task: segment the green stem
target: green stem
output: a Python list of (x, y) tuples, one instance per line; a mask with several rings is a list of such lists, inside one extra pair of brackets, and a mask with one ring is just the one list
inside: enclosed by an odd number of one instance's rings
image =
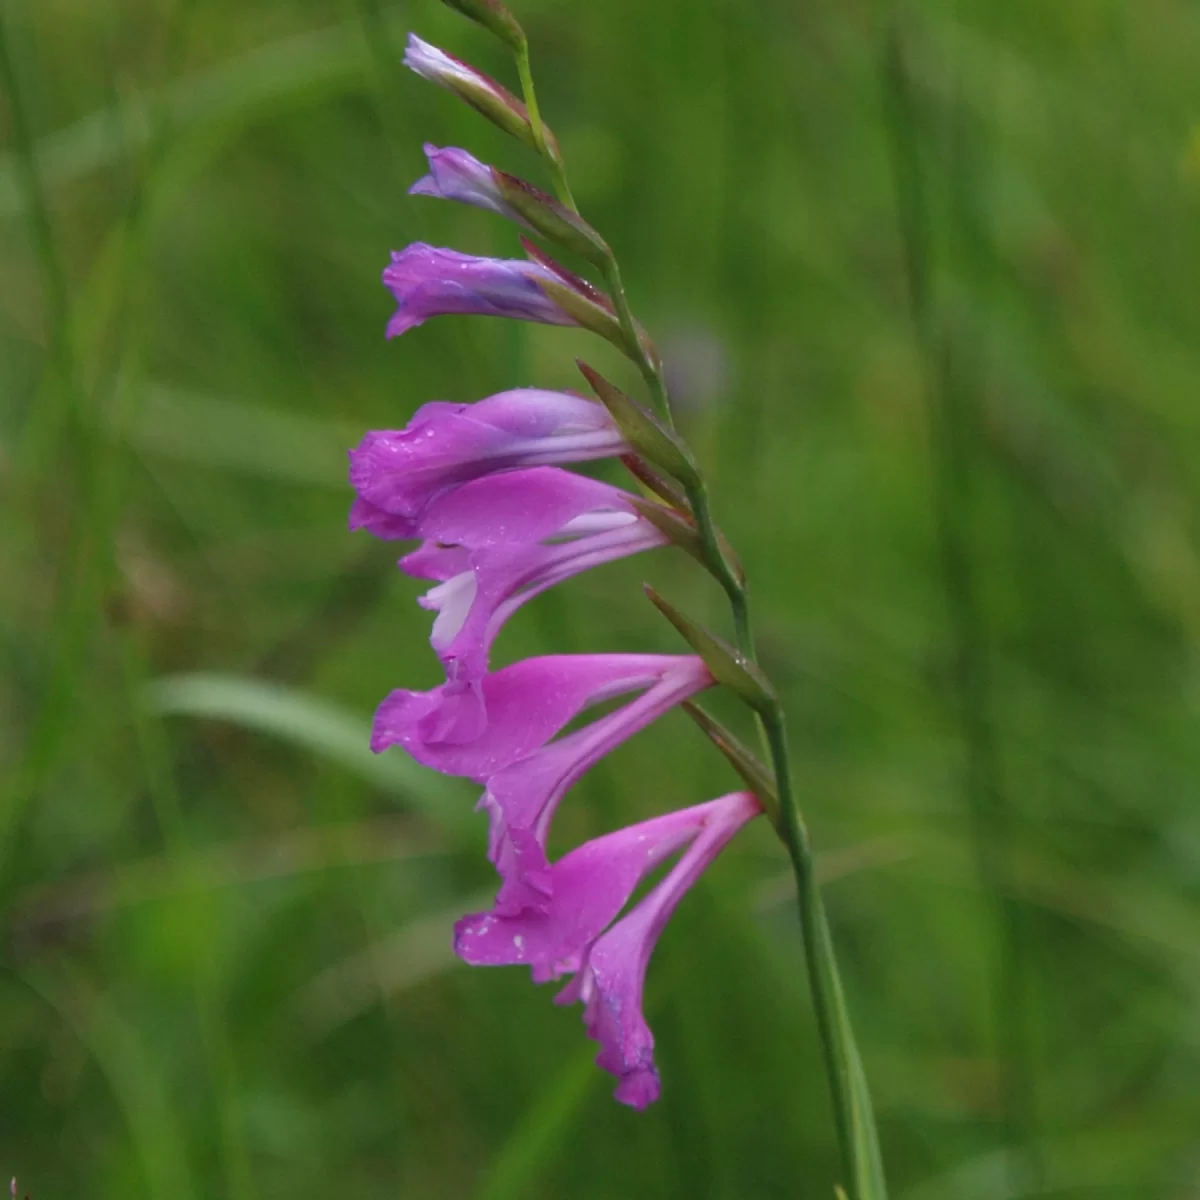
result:
[(560, 157), (547, 140), (545, 127), (541, 118), (532, 76), (528, 44), (522, 40), (521, 48), (516, 53), (517, 68), (530, 125), (537, 150), (547, 164), (550, 171), (555, 192), (561, 203), (574, 212), (578, 212)]
[[(872, 1106), (840, 980), (831, 933), (816, 876), (810, 839), (793, 786), (783, 713), (778, 703), (760, 719), (772, 762), (781, 810), (779, 826), (796, 878), (805, 960), (832, 1102), (845, 1187), (836, 1189), (849, 1200), (886, 1200), (886, 1188)], [(687, 496), (705, 552), (706, 565), (725, 592), (730, 603), (737, 647), (750, 662), (757, 659), (746, 584), (724, 553), (704, 481), (687, 487)], [(641, 338), (621, 278), (618, 262), (610, 251), (603, 274), (625, 340), (649, 390), (655, 413), (669, 427), (674, 428), (667, 387), (660, 362)], [(549, 167), (560, 202), (577, 212), (560, 158), (547, 142), (536, 99), (526, 44), (515, 55), (535, 144)]]
[(872, 1105), (840, 979), (830, 928), (817, 878), (810, 836), (791, 779), (790, 759), (782, 711), (778, 706), (764, 721), (779, 795), (782, 831), (797, 883), (797, 897), (807, 971), (833, 1109), (848, 1200), (886, 1200), (886, 1187)]
[(705, 483), (701, 480), (698, 484), (687, 489), (688, 499), (695, 517), (698, 531), (709, 561), (709, 567), (729, 599), (735, 628), (735, 638), (738, 649), (751, 661), (756, 661), (757, 657), (750, 619), (749, 599), (745, 583), (731, 566), (721, 547), (718, 533), (712, 514)]

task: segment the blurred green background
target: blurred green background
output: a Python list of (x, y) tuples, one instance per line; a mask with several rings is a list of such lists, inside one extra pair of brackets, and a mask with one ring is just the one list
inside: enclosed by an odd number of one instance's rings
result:
[[(39, 1199), (832, 1197), (838, 1164), (783, 854), (766, 829), (747, 830), (682, 906), (656, 953), (647, 984), (665, 1097), (641, 1116), (615, 1104), (578, 1019), (518, 970), (466, 970), (449, 953), (451, 921), (487, 901), (492, 881), (472, 788), (365, 749), (368, 714), (389, 688), (437, 682), (416, 584), (394, 571), (394, 548), (346, 530), (345, 450), (369, 428), (398, 427), (427, 399), (471, 400), (516, 384), (576, 387), (575, 354), (617, 373), (612, 355), (578, 332), (452, 317), (385, 343), (391, 300), (377, 280), (389, 252), (417, 239), (511, 257), (517, 238), (497, 217), (403, 194), (423, 168), (420, 143), (455, 144), (543, 183), (529, 154), (398, 64), (408, 28), (510, 82), (512, 69), (488, 36), (432, 0), (379, 8), (373, 0), (4, 0), (0, 114), (0, 622), (0, 1169)], [(545, 113), (564, 146), (579, 204), (619, 251), (634, 305), (669, 360), (682, 422), (710, 469), (719, 518), (749, 566), (765, 663), (785, 694), (805, 800), (897, 1198), (1200, 1197), (1200, 9), (1182, 0), (926, 0), (894, 5), (814, 0), (521, 0)], [(723, 629), (720, 599), (698, 572), (662, 553), (576, 579), (519, 614), (497, 653), (680, 648), (639, 592), (642, 578)], [(562, 810), (557, 845), (731, 789), (733, 776), (677, 713), (594, 770)]]

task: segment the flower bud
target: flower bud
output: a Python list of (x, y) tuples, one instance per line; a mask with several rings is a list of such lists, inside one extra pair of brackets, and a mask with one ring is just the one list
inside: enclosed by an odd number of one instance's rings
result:
[(515, 52), (521, 52), (526, 44), (525, 34), (513, 15), (497, 0), (442, 0), (446, 5), (487, 29), (504, 42)]
[[(403, 63), (420, 76), (454, 93), (506, 132), (524, 142), (535, 150), (539, 149), (531, 127), (525, 105), (499, 83), (462, 61), (410, 33)], [(542, 130), (545, 141), (556, 158), (559, 153), (556, 138), (543, 124)]]

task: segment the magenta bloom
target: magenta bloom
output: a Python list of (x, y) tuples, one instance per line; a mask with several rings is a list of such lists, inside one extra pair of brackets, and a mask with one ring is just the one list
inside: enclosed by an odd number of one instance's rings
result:
[[(486, 676), (474, 686), (453, 682), (429, 693), (395, 691), (382, 703), (375, 718), (371, 747), (377, 752), (399, 743), (419, 762), (448, 774), (465, 775), (487, 785), (478, 805), (490, 814), (489, 856), (503, 879), (495, 911), (514, 916), (526, 909), (545, 911), (551, 892), (545, 846), (551, 818), (566, 791), (604, 755), (684, 699), (711, 684), (711, 676), (699, 657), (616, 655), (553, 656), (523, 661)], [(554, 741), (549, 740), (588, 706), (633, 691), (643, 691), (639, 697), (588, 725)]]
[(409, 189), (409, 195), (423, 195), (455, 201), (497, 213), (533, 231), (533, 227), (505, 201), (498, 187), (491, 167), (483, 163), (465, 150), (452, 147), (441, 149), (427, 142), (423, 147), (431, 172), (419, 180)]
[[(430, 640), (451, 681), (469, 682), (486, 674), (491, 645), (506, 621), (525, 603), (557, 584), (596, 566), (667, 544), (667, 536), (647, 520), (618, 505), (621, 490), (613, 488), (598, 507), (582, 507), (558, 529), (547, 529), (537, 510), (531, 507), (527, 519), (504, 529), (502, 540), (487, 541), (495, 535), (495, 524), (482, 522), (462, 533), (485, 543), (481, 549), (430, 540), (400, 560), (401, 569), (415, 577), (438, 581), (418, 602), (436, 613)], [(543, 540), (522, 541), (522, 533), (537, 534), (544, 528)], [(529, 488), (532, 494), (549, 489)]]
[[(537, 983), (574, 972), (576, 978), (556, 997), (559, 1004), (583, 1000), (588, 1034), (602, 1046), (596, 1062), (620, 1080), (614, 1097), (640, 1110), (659, 1097), (659, 1082), (653, 1059), (654, 1039), (642, 1012), (643, 979), (653, 947), (676, 905), (734, 834), (762, 810), (755, 796), (742, 792), (637, 824), (583, 844), (544, 871), (550, 900), (542, 909), (512, 914), (501, 909), (466, 917), (456, 924), (455, 951), (471, 965), (528, 964)], [(684, 846), (688, 847), (674, 867), (630, 913), (616, 920), (642, 879)]]
[(576, 462), (622, 454), (628, 448), (603, 406), (570, 393), (524, 388), (499, 393), (473, 404), (429, 403), (419, 408), (403, 431), (370, 431), (350, 454), (350, 481), (357, 494), (350, 516), (350, 528), (365, 528), (384, 538), (422, 537), (417, 520), (431, 499), (455, 485), (506, 468)]
[(506, 317), (557, 325), (577, 324), (544, 293), (535, 281), (563, 282), (562, 277), (540, 263), (475, 256), (414, 242), (402, 251), (393, 253), (390, 265), (383, 271), (383, 281), (398, 301), (398, 308), (386, 327), (388, 338), (403, 334), (431, 317), (456, 314)]

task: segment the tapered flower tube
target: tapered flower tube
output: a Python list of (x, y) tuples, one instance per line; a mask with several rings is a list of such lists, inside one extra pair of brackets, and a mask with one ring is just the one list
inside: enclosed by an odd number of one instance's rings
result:
[[(449, 683), (431, 693), (393, 691), (376, 713), (371, 747), (378, 752), (392, 745), (402, 745), (417, 761), (446, 773), (465, 775), (487, 785), (479, 804), (490, 818), (489, 856), (503, 878), (495, 912), (514, 916), (527, 909), (545, 911), (552, 891), (546, 855), (546, 839), (553, 814), (566, 791), (603, 756), (683, 700), (713, 683), (701, 659), (687, 656), (598, 655), (539, 658), (516, 663), (478, 681), (477, 692), (460, 683)], [(643, 693), (624, 706), (559, 739), (549, 740), (589, 705), (634, 691)]]
[(350, 481), (357, 494), (350, 514), (350, 528), (365, 528), (383, 538), (420, 538), (419, 515), (433, 498), (453, 486), (503, 469), (547, 464), (580, 462), (625, 453), (626, 443), (603, 406), (570, 393), (527, 388), (502, 392), (472, 404), (433, 402), (420, 407), (402, 431), (371, 431), (350, 454)]
[[(659, 1081), (653, 1058), (654, 1039), (642, 1011), (643, 984), (649, 957), (661, 932), (677, 904), (729, 840), (762, 809), (754, 795), (740, 791), (688, 809), (660, 816), (587, 842), (548, 867), (543, 875), (552, 900), (543, 908), (513, 914), (500, 909), (466, 917), (456, 924), (455, 951), (471, 965), (528, 964), (537, 983), (575, 972), (575, 978), (557, 997), (558, 1004), (582, 999), (588, 1034), (602, 1046), (596, 1063), (617, 1077), (616, 1099), (641, 1109), (659, 1097)], [(641, 880), (685, 845), (679, 861), (630, 913), (616, 921)]]
[(562, 279), (542, 263), (475, 256), (416, 242), (393, 255), (383, 274), (383, 282), (393, 294), (399, 306), (386, 327), (387, 338), (398, 336), (434, 317), (445, 315), (475, 315), (505, 317), (553, 325), (572, 325), (580, 323), (549, 298), (539, 285), (539, 281), (562, 285)]

